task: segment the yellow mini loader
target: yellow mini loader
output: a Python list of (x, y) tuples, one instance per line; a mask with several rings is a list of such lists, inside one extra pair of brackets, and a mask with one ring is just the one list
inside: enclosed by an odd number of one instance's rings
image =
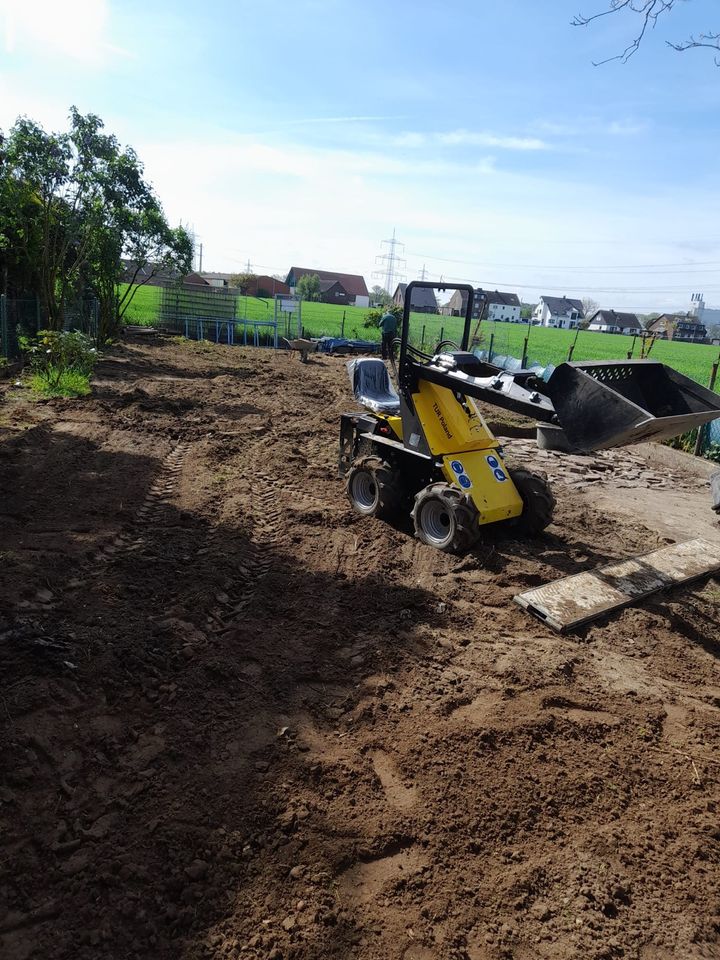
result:
[[(557, 431), (573, 449), (589, 451), (677, 435), (720, 415), (720, 397), (657, 361), (569, 362), (558, 365), (546, 383), (531, 371), (505, 372), (468, 351), (474, 292), (471, 286), (413, 282), (407, 286), (395, 377), (397, 391), (393, 388), (385, 362), (376, 358), (359, 358), (348, 363), (354, 395), (364, 410), (341, 415), (339, 466), (352, 507), (362, 515), (393, 519), (403, 512), (411, 514), (418, 539), (443, 551), (461, 552), (474, 545), (484, 526), (499, 523), (515, 525), (530, 534), (539, 533), (551, 522), (555, 501), (545, 477), (521, 467), (507, 467), (500, 444), (488, 427), (475, 401), (505, 408), (562, 429)], [(410, 307), (414, 288), (463, 290), (468, 296), (462, 343), (441, 342), (430, 355), (422, 352), (409, 343)]]

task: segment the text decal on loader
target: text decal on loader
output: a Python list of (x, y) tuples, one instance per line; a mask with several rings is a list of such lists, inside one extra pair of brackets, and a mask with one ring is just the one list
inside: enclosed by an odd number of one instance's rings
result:
[(443, 430), (448, 439), (452, 439), (453, 435), (449, 428), (446, 420), (437, 402), (433, 403), (433, 410), (436, 414)]

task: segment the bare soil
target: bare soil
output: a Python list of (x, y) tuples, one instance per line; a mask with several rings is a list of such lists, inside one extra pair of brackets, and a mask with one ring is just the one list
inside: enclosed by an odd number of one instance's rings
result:
[(521, 540), (497, 532), (466, 558), (447, 557), (417, 543), (408, 529), (354, 516), (336, 474), (337, 415), (352, 406), (342, 360), (320, 357), (305, 365), (290, 355), (146, 339), (119, 347), (101, 364), (88, 400), (35, 402), (5, 382), (0, 410), (0, 956), (7, 959), (220, 958), (411, 960), (595, 960), (720, 958), (720, 583), (712, 579), (665, 594), (563, 638), (531, 619), (511, 599), (526, 588), (695, 534), (718, 538), (704, 467), (635, 450), (578, 459), (538, 453), (526, 438), (507, 441), (508, 457), (545, 468), (556, 481), (557, 521), (541, 539)]

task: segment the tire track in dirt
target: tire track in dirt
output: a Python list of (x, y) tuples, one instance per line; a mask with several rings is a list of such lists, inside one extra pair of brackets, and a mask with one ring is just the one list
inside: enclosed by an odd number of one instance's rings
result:
[(212, 609), (209, 614), (213, 621), (211, 628), (214, 632), (224, 633), (238, 626), (244, 613), (254, 601), (273, 564), (273, 558), (283, 538), (283, 512), (280, 505), (282, 501), (279, 491), (275, 489), (275, 483), (265, 476), (258, 475), (253, 489), (252, 506), (253, 538), (239, 544), (233, 566), (236, 582), (242, 585), (242, 592), (235, 596), (221, 595), (219, 605)]
[[(189, 444), (180, 441), (164, 458), (158, 474), (149, 489), (140, 508), (136, 512), (132, 525), (138, 527), (142, 526), (150, 533), (154, 527), (162, 526), (163, 510), (174, 493), (180, 477), (189, 448)], [(109, 545), (102, 546), (94, 558), (95, 562), (106, 562), (112, 558), (120, 551), (132, 551), (140, 549), (145, 544), (145, 538), (137, 536), (137, 530), (119, 534)]]

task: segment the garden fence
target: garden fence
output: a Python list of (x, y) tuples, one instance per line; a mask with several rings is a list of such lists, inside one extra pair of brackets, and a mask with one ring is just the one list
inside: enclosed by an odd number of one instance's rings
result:
[[(0, 295), (0, 355), (8, 360), (14, 360), (19, 358), (21, 351), (20, 347), (22, 338), (33, 337), (45, 326), (40, 299), (36, 297), (10, 298), (5, 295)], [(68, 330), (79, 330), (96, 340), (98, 331), (98, 303), (96, 299), (87, 298), (68, 303), (65, 307), (63, 329)]]

